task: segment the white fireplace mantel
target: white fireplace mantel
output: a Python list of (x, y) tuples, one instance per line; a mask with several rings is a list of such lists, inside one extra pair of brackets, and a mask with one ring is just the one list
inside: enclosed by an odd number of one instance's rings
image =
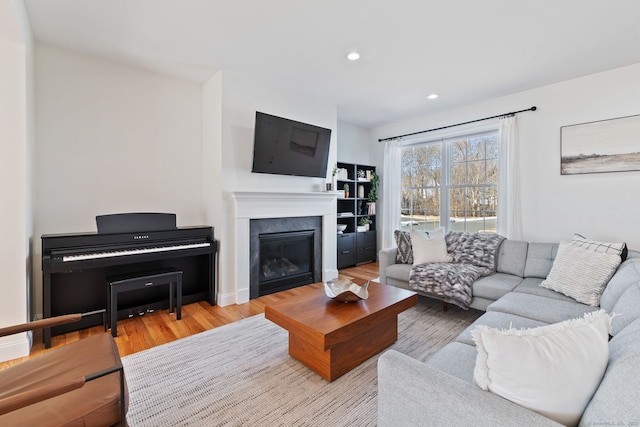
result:
[(235, 268), (236, 288), (235, 303), (243, 303), (249, 301), (250, 269), (250, 219), (322, 216), (322, 280), (329, 280), (338, 276), (336, 250), (336, 216), (337, 192), (258, 192), (240, 191), (229, 193), (233, 201), (233, 217), (235, 241)]

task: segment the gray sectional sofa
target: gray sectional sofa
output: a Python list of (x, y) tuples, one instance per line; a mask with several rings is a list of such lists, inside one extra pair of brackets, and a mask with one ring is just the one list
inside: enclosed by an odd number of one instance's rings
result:
[[(478, 387), (473, 383), (477, 352), (471, 332), (478, 324), (502, 329), (539, 327), (581, 317), (586, 313), (602, 308), (613, 315), (608, 364), (604, 376), (581, 418), (579, 426), (612, 425), (640, 425), (640, 311), (640, 252), (629, 251), (626, 260), (620, 264), (601, 296), (600, 307), (586, 305), (562, 294), (539, 286), (551, 270), (559, 244), (504, 240), (498, 250), (495, 274), (477, 280), (473, 285), (473, 296), (470, 307), (486, 312), (453, 341), (424, 362), (416, 360), (392, 350), (380, 356), (378, 364), (378, 426), (442, 426), (465, 425), (484, 426), (543, 425), (560, 425), (552, 420)], [(395, 248), (379, 251), (380, 282), (408, 289), (409, 264), (396, 264)]]

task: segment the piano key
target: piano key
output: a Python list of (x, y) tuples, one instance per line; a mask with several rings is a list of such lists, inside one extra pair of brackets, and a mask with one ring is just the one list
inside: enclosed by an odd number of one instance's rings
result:
[(79, 254), (73, 255), (67, 255), (62, 257), (62, 262), (67, 262), (114, 257), (163, 252), (209, 247), (211, 246), (211, 242), (204, 242), (200, 243), (186, 244), (181, 245), (167, 246), (153, 247), (130, 249), (126, 250)]

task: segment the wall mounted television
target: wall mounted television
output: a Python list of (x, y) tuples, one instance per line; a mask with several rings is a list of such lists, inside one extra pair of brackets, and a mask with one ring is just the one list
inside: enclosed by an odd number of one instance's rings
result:
[(252, 172), (259, 173), (326, 178), (331, 135), (331, 130), (317, 126), (267, 114), (260, 112), (256, 112), (254, 136), (254, 144)]

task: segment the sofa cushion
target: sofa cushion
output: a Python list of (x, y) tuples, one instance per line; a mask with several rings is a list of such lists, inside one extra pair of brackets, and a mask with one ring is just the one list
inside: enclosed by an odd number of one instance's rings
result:
[(475, 309), (477, 310), (486, 311), (488, 306), (495, 302), (495, 300), (478, 297), (472, 297), (471, 301), (469, 304), (469, 308)]
[(474, 371), (474, 381), (478, 386), (566, 425), (577, 425), (583, 412), (597, 388), (607, 367), (609, 352), (610, 317), (603, 309), (597, 312), (585, 314), (583, 318), (570, 320), (556, 324), (530, 329), (516, 329), (502, 330), (479, 325), (472, 333), (478, 353)]
[(630, 257), (625, 262), (621, 263), (616, 272), (610, 280), (601, 296), (600, 302), (600, 306), (608, 312), (611, 313), (615, 304), (627, 289), (630, 286), (640, 280), (640, 258), (636, 257)]
[(529, 243), (524, 241), (510, 240), (506, 239), (502, 243), (499, 248), (497, 256), (496, 272), (510, 274), (521, 277), (524, 277), (524, 273), (527, 256), (527, 251)]
[(495, 328), (503, 329), (518, 328), (530, 328), (548, 325), (546, 323), (510, 314), (499, 312), (487, 312), (479, 318), (462, 332), (456, 339), (456, 341), (469, 345), (475, 346), (471, 333), (477, 326), (486, 325)]
[(558, 249), (558, 244), (552, 243), (529, 243), (527, 250), (527, 258), (524, 273), (524, 277), (531, 277), (546, 278), (550, 271)]
[(542, 282), (540, 286), (563, 293), (585, 304), (596, 306), (600, 306), (600, 296), (608, 282), (615, 272), (621, 260), (619, 255), (596, 252), (561, 241), (551, 270), (546, 280)]
[(389, 278), (385, 284), (414, 292), (416, 292), (414, 290), (410, 288), (408, 282)]
[(518, 292), (541, 296), (571, 302), (575, 302), (575, 299), (558, 292), (545, 288), (540, 286), (544, 279), (538, 278), (526, 278), (512, 291)]
[(629, 287), (619, 299), (611, 312), (613, 314), (611, 335), (614, 336), (620, 332), (631, 323), (640, 317), (640, 281), (639, 281)]
[(395, 230), (394, 233), (397, 249), (396, 256), (396, 262), (400, 263), (413, 264), (413, 254), (411, 242), (411, 236), (410, 232), (398, 230)]
[(496, 300), (514, 289), (522, 280), (522, 278), (514, 275), (501, 273), (496, 273), (489, 276), (483, 277), (474, 282), (472, 288), (474, 297), (478, 297)]
[(386, 275), (387, 279), (393, 279), (405, 281), (408, 286), (409, 276), (411, 271), (412, 265), (410, 264), (394, 264), (387, 267), (386, 271)]
[(640, 419), (640, 410), (637, 377), (640, 370), (640, 319), (637, 319), (610, 340), (609, 346), (610, 350), (608, 366), (601, 383), (584, 412), (579, 426), (592, 426), (600, 424), (606, 420), (606, 425), (628, 425), (637, 424)]
[(378, 403), (377, 422), (378, 427), (451, 426), (462, 426), (487, 427), (512, 426), (561, 427), (560, 425), (542, 416), (488, 392), (483, 391), (467, 382), (431, 367), (426, 364), (393, 350), (388, 350), (378, 357), (378, 388), (377, 399)]
[(486, 311), (497, 311), (512, 314), (547, 323), (557, 323), (569, 319), (580, 317), (586, 313), (597, 310), (596, 307), (591, 306), (572, 301), (566, 301), (534, 295), (516, 292), (511, 292), (506, 295), (495, 302), (488, 307)]
[(473, 374), (477, 353), (474, 344), (470, 345), (455, 341), (448, 344), (429, 358), (425, 363), (432, 368), (437, 369), (448, 374), (459, 378), (471, 384), (473, 383)]
[(447, 251), (447, 247), (444, 236), (444, 232), (442, 230), (438, 230), (427, 235), (425, 233), (417, 231), (411, 231), (411, 242), (413, 253), (413, 265), (417, 265), (427, 263), (447, 263), (451, 262), (453, 258)]
[(640, 258), (640, 250), (634, 250), (628, 249), (627, 258), (627, 259), (636, 258)]

